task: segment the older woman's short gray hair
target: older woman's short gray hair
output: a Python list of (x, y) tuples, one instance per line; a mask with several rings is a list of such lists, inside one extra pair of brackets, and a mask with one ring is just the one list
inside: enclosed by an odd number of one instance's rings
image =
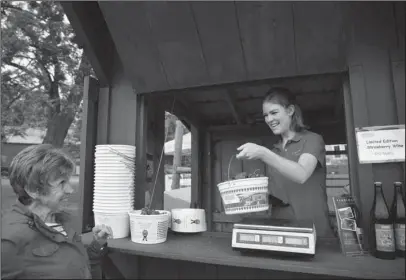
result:
[(72, 174), (76, 165), (71, 158), (61, 149), (55, 147), (49, 144), (32, 145), (24, 149), (13, 158), (9, 170), (9, 177), (11, 186), (21, 202), (26, 205), (31, 204), (32, 198), (28, 195), (26, 191), (35, 192), (45, 195), (49, 193), (49, 182), (64, 177), (69, 178)]

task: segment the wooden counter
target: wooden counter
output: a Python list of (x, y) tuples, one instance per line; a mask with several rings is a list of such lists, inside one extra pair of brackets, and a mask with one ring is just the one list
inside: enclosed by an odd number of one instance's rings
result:
[(294, 258), (286, 258), (271, 256), (251, 256), (243, 255), (231, 249), (231, 236), (223, 237), (215, 236), (210, 236), (207, 234), (194, 234), (190, 235), (170, 233), (166, 242), (154, 245), (144, 245), (133, 243), (129, 238), (121, 239), (109, 240), (108, 245), (111, 252), (117, 252), (134, 255), (175, 260), (227, 266), (240, 267), (295, 273), (303, 273), (317, 275), (326, 275), (334, 277), (342, 277), (372, 279), (405, 279), (405, 260), (400, 258), (393, 260), (383, 260), (377, 259), (371, 256), (349, 257), (345, 257), (341, 252), (337, 244), (333, 245), (329, 244), (324, 240), (318, 240), (318, 247), (316, 252), (316, 256), (312, 259)]

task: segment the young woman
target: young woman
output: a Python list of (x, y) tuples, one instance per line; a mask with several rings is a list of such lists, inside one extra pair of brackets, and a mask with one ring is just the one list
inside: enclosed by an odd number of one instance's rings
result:
[(275, 218), (307, 220), (312, 220), (316, 228), (317, 236), (332, 237), (333, 232), (329, 222), (326, 189), (325, 145), (322, 136), (308, 130), (303, 123), (301, 111), (290, 92), (283, 88), (274, 88), (269, 90), (263, 102), (263, 113), (266, 123), (275, 135), (281, 137), (272, 150), (253, 143), (246, 143), (238, 148), (237, 159), (259, 160), (263, 161), (270, 171), (270, 182), (269, 186), (271, 194), (283, 201), (282, 205), (272, 207), (271, 216)]
[(28, 147), (21, 151), (13, 160), (10, 167), (10, 183), (17, 196), (16, 204), (2, 216), (1, 241), (1, 255), (2, 259), (1, 272), (2, 279), (36, 279), (40, 278), (67, 279), (101, 279), (100, 259), (106, 254), (107, 237), (112, 234), (111, 229), (103, 225), (96, 225), (93, 229), (93, 241), (86, 249), (79, 234), (69, 227), (70, 219), (65, 207), (67, 199), (73, 190), (69, 183), (70, 178), (75, 166), (72, 160), (59, 149), (47, 144), (42, 144)]

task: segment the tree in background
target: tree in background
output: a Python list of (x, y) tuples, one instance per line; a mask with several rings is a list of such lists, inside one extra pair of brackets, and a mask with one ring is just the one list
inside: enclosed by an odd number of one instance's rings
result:
[[(175, 136), (176, 126), (176, 122), (178, 119), (175, 115), (168, 112), (165, 112), (165, 131), (167, 131), (167, 136), (165, 140), (167, 142), (173, 140), (174, 140)], [(186, 155), (182, 155), (181, 164), (181, 166), (187, 167), (191, 167), (191, 156), (192, 155), (188, 154)], [(172, 158), (170, 158), (169, 163), (168, 161), (165, 165), (165, 173), (172, 173), (172, 171), (170, 171), (172, 167)], [(183, 134), (186, 134), (190, 132), (185, 125), (182, 124), (183, 129)]]
[(27, 127), (46, 128), (46, 134), (43, 141), (59, 147), (63, 146), (68, 131), (76, 117), (82, 102), (84, 77), (93, 73), (91, 66), (84, 53), (75, 42), (75, 34), (58, 2), (51, 1), (1, 1), (2, 61), (1, 69), (2, 77), (1, 85), (2, 95), (2, 140), (9, 135), (22, 135)]
[[(177, 116), (165, 111), (165, 131), (166, 129), (168, 130), (167, 133), (166, 141), (169, 141), (174, 139), (175, 138), (176, 122), (179, 119), (176, 117)], [(186, 126), (183, 125), (183, 130), (184, 134), (188, 133), (189, 131)]]
[[(50, 1), (1, 1), (1, 36), (2, 61), (1, 70), (2, 77), (1, 84), (2, 100), (1, 137), (3, 142), (7, 136), (19, 135), (23, 136), (28, 127), (46, 129), (44, 143), (50, 143), (56, 146), (69, 146), (74, 154), (79, 151), (83, 89), (83, 82), (85, 75), (94, 74), (84, 53), (78, 46), (75, 39), (75, 34), (61, 7), (58, 2)], [(166, 112), (165, 117), (165, 127), (169, 129), (166, 141), (174, 140), (177, 116)], [(184, 126), (184, 133), (190, 132)], [(69, 128), (71, 132), (67, 136)]]

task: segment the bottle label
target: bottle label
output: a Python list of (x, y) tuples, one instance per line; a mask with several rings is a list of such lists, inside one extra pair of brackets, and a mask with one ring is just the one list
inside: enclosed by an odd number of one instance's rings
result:
[(395, 251), (395, 242), (393, 226), (392, 225), (382, 224), (375, 224), (376, 240), (376, 248), (378, 251), (393, 252)]
[(403, 251), (405, 251), (405, 224), (396, 224), (395, 227), (395, 235), (396, 245), (396, 249)]

